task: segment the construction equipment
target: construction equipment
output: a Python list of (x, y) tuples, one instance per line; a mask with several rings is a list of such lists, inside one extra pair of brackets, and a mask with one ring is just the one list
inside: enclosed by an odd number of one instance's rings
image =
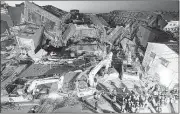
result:
[(64, 76), (59, 77), (61, 78), (55, 78), (53, 77), (41, 79), (37, 79), (32, 81), (28, 81), (27, 84), (28, 85), (29, 85), (28, 89), (27, 90), (28, 93), (32, 92), (33, 94), (35, 91), (37, 86), (40, 85), (49, 83), (53, 83), (57, 82), (58, 86), (58, 91), (61, 87), (62, 88), (63, 85), (61, 84), (63, 84)]
[(107, 56), (94, 67), (95, 66), (91, 66), (90, 68), (83, 72), (79, 74), (79, 77), (78, 75), (76, 83), (77, 95), (78, 97), (82, 97), (90, 95), (93, 95), (96, 91), (96, 86), (98, 82), (97, 78), (96, 80), (97, 74), (102, 68), (105, 68), (104, 72), (103, 70), (102, 78), (98, 80), (100, 81), (104, 81), (104, 82), (109, 80), (113, 80), (114, 79), (119, 78), (119, 73), (116, 71), (112, 69), (109, 69), (111, 65), (113, 53), (111, 51)]
[(105, 58), (104, 60), (100, 61), (100, 63), (91, 70), (88, 76), (88, 80), (91, 87), (93, 87), (94, 83), (94, 79), (96, 75), (101, 68), (105, 66), (105, 72), (107, 72), (109, 67), (111, 66), (112, 58), (113, 54), (111, 51)]
[[(55, 83), (57, 83), (58, 87), (57, 86), (57, 91), (58, 91), (62, 88), (63, 84), (64, 76), (60, 76), (62, 77), (52, 77), (39, 79), (29, 80), (23, 79), (23, 82), (21, 84), (17, 84), (17, 79), (16, 81), (15, 79), (16, 83), (10, 84), (7, 86), (6, 87), (8, 91), (9, 95), (3, 96), (3, 100), (0, 100), (5, 103), (6, 102), (27, 102), (33, 100), (35, 95), (40, 94), (42, 93), (41, 92), (39, 88), (38, 90), (38, 86), (46, 84)], [(46, 95), (48, 93), (46, 92), (45, 92)], [(43, 91), (42, 95), (44, 93), (44, 92)]]
[(89, 87), (88, 86), (87, 77), (88, 79), (87, 75), (87, 71), (88, 72), (90, 68), (93, 68), (91, 67), (85, 71), (81, 73), (77, 76), (76, 83), (75, 82), (76, 86), (76, 93), (78, 97), (83, 97), (91, 95), (93, 95), (96, 90), (95, 88)]

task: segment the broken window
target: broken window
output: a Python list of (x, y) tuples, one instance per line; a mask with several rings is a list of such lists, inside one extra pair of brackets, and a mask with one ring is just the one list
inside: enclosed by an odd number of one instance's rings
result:
[(161, 64), (166, 67), (168, 66), (169, 63), (170, 62), (165, 59), (161, 57), (160, 60), (161, 60)]

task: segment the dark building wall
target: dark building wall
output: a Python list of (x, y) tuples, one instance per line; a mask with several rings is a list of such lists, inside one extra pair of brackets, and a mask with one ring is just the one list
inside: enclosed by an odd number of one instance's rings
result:
[(140, 44), (144, 47), (146, 47), (148, 42), (165, 42), (169, 41), (170, 35), (163, 31), (162, 30), (149, 27), (140, 26), (139, 28), (138, 37), (140, 40)]
[[(25, 7), (24, 11), (25, 15), (25, 20), (26, 22), (35, 23), (41, 25), (45, 25), (45, 29), (52, 33), (54, 37), (54, 40), (52, 41), (52, 45), (56, 47), (61, 47), (62, 45), (61, 41), (62, 39), (62, 32), (64, 27), (63, 26), (64, 21), (64, 17), (59, 18), (59, 17), (56, 16), (42, 8), (42, 7), (30, 2), (26, 1), (25, 2)], [(62, 15), (66, 17), (66, 13), (65, 15)]]
[(5, 32), (7, 30), (9, 30), (9, 25), (8, 27), (7, 21), (5, 21), (1, 20), (1, 34)]
[(40, 15), (45, 17), (54, 22), (58, 25), (58, 23), (62, 20), (52, 14), (48, 12), (39, 6), (38, 6), (33, 3), (27, 2), (26, 0), (25, 5), (25, 12), (24, 10), (26, 17), (26, 21), (28, 21), (28, 16), (29, 18), (28, 14), (31, 12), (35, 12)]
[(1, 20), (6, 21), (9, 27), (12, 27), (13, 25), (13, 23), (11, 17), (7, 14), (1, 14)]
[(21, 14), (23, 11), (24, 10), (20, 7), (8, 7), (8, 12), (13, 22), (13, 25), (19, 25), (21, 21)]
[(24, 13), (24, 6), (25, 6), (24, 2), (20, 4), (16, 4), (16, 7), (20, 7), (22, 10), (23, 15)]
[(58, 34), (56, 34), (59, 38), (61, 35), (61, 31), (59, 30), (61, 23), (61, 19), (48, 12), (39, 6), (33, 3), (31, 3), (27, 1), (25, 3), (25, 10), (24, 8), (25, 18), (26, 22), (29, 22), (34, 23), (39, 25), (43, 24), (47, 24), (48, 27), (53, 29), (53, 31), (54, 31)]

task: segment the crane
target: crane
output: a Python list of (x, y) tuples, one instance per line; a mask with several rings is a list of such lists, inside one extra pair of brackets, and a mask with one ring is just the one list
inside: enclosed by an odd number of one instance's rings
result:
[(25, 102), (32, 101), (33, 99), (33, 94), (34, 96), (37, 91), (37, 86), (50, 83), (57, 83), (57, 91), (58, 91), (62, 88), (64, 79), (64, 76), (60, 76), (62, 77), (52, 77), (39, 79), (29, 80), (25, 83), (23, 88), (19, 89), (17, 89), (17, 93), (14, 95), (15, 94), (11, 95), (7, 95), (3, 96), (3, 100), (2, 101), (3, 103), (8, 102)]
[(113, 53), (111, 51), (106, 57), (104, 60), (100, 61), (100, 63), (92, 69), (90, 73), (89, 74), (88, 78), (90, 86), (93, 86), (94, 84), (94, 80), (95, 76), (100, 69), (105, 66), (105, 70), (106, 72), (111, 65)]
[(40, 85), (49, 83), (53, 83), (57, 82), (58, 86), (58, 91), (61, 87), (62, 89), (64, 78), (64, 76), (59, 77), (61, 78), (55, 78), (53, 77), (41, 79), (37, 79), (32, 81), (27, 82), (27, 84), (31, 83), (30, 84), (27, 90), (28, 93), (33, 92), (34, 95), (37, 86)]
[[(111, 51), (106, 57), (95, 66), (92, 66), (85, 71), (79, 74), (79, 75), (76, 82), (77, 94), (78, 97), (82, 97), (91, 95), (95, 94), (93, 93), (96, 92), (96, 87), (95, 89), (96, 84), (95, 79), (96, 74), (98, 73), (101, 68), (105, 67), (105, 72), (107, 72), (109, 67), (111, 66), (112, 58), (113, 54)], [(87, 80), (86, 81), (82, 80), (80, 82), (80, 77), (81, 79), (84, 75)], [(87, 86), (85, 88), (81, 89), (80, 86), (81, 85), (85, 85)], [(107, 78), (106, 75), (105, 78)], [(79, 84), (82, 83), (84, 84)], [(88, 85), (89, 83), (89, 86), (86, 85)]]

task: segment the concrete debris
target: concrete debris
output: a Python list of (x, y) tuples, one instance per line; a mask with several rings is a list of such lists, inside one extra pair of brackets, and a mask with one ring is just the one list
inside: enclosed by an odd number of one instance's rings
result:
[[(170, 43), (169, 38), (174, 36), (167, 32), (171, 27), (164, 19), (164, 13), (160, 14), (149, 12), (114, 11), (104, 14), (95, 14), (81, 13), (76, 9), (67, 12), (50, 5), (44, 6), (39, 6), (32, 2), (24, 1), (26, 2), (15, 6), (19, 8), (10, 8), (10, 17), (7, 9), (2, 5), (4, 10), (0, 14), (8, 16), (8, 20), (1, 19), (1, 98), (1, 108), (3, 112), (10, 111), (24, 110), (31, 113), (76, 112), (111, 113), (166, 113), (177, 113), (178, 91), (179, 93), (177, 78), (169, 78), (173, 76), (178, 78), (178, 67), (171, 67), (176, 66), (177, 61), (172, 61), (170, 57), (178, 58), (178, 46), (176, 41)], [(12, 11), (12, 9), (25, 10), (18, 13), (18, 18), (14, 17), (13, 20), (17, 20), (17, 22), (9, 23), (9, 18), (13, 16), (16, 11)], [(168, 53), (164, 53), (171, 50), (172, 55)], [(162, 46), (167, 47), (162, 49)], [(168, 22), (173, 23), (174, 21)]]
[(102, 43), (99, 41), (93, 38), (88, 38), (81, 40), (77, 42), (74, 44), (71, 45), (66, 49), (69, 50), (77, 56), (85, 54), (94, 55), (102, 58), (106, 56), (106, 51), (109, 49), (106, 47), (110, 46), (108, 44)]
[(112, 32), (111, 31), (107, 37), (107, 41), (108, 39), (110, 43), (111, 42), (113, 45), (114, 41), (116, 41), (122, 33), (122, 30), (125, 29), (121, 26), (117, 26)]

